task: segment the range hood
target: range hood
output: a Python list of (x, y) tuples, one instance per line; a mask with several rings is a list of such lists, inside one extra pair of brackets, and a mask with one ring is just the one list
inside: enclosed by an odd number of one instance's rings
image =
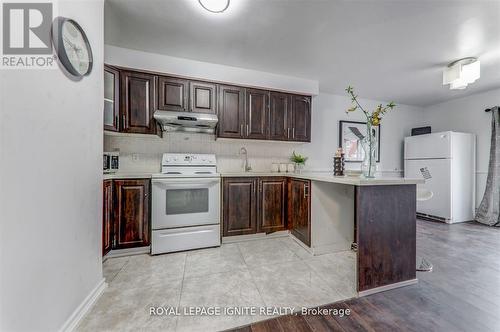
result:
[(204, 133), (211, 134), (215, 134), (215, 128), (218, 122), (218, 118), (216, 114), (211, 114), (187, 112), (179, 112), (156, 110), (153, 117), (161, 124), (163, 130), (167, 132), (178, 131)]

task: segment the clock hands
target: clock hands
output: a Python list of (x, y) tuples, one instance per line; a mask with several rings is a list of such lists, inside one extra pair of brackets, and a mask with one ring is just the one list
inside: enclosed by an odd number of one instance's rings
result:
[(69, 38), (64, 37), (63, 38), (73, 49), (76, 53), (82, 51), (82, 49), (68, 39)]

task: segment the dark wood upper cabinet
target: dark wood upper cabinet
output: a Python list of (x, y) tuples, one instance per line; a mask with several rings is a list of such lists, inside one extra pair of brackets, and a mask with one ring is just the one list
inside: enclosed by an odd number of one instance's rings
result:
[(114, 206), (114, 228), (115, 244), (114, 248), (119, 249), (144, 246), (150, 245), (150, 207), (150, 201), (149, 197), (150, 191), (150, 180), (114, 180), (114, 195), (115, 199)]
[(288, 220), (291, 233), (298, 239), (308, 246), (310, 246), (311, 240), (310, 206), (310, 181), (301, 179), (290, 178), (288, 182)]
[(246, 89), (245, 120), (244, 137), (254, 139), (266, 139), (268, 130), (268, 118), (269, 96), (269, 91), (253, 89)]
[(293, 95), (292, 98), (292, 107), (290, 123), (292, 128), (292, 132), (290, 140), (296, 141), (311, 142), (311, 97)]
[(242, 178), (223, 178), (223, 236), (228, 236), (250, 234), (256, 233), (257, 209), (257, 188), (258, 182), (257, 178), (247, 177)]
[(102, 256), (106, 255), (110, 251), (112, 246), (113, 224), (113, 184), (112, 180), (103, 181), (103, 217), (102, 240)]
[(184, 79), (175, 78), (162, 76), (159, 76), (158, 81), (158, 109), (162, 110), (173, 111), (189, 111), (188, 99), (189, 97), (189, 81)]
[(275, 92), (271, 92), (270, 95), (269, 122), (269, 139), (274, 140), (288, 140), (290, 137), (290, 133), (291, 129), (289, 123), (289, 119), (291, 111), (292, 102), (291, 101), (291, 96), (288, 94)]
[(219, 94), (218, 101), (219, 105), (218, 110), (219, 123), (218, 124), (218, 137), (231, 138), (243, 138), (243, 133), (245, 121), (245, 93), (244, 88), (233, 86), (220, 85), (219, 88)]
[(104, 126), (104, 130), (113, 131), (119, 131), (119, 95), (120, 97), (119, 88), (119, 71), (112, 67), (108, 66), (104, 66), (104, 109), (103, 114)]
[(120, 76), (121, 112), (122, 122), (121, 127), (121, 131), (129, 133), (156, 134), (157, 126), (153, 116), (155, 109), (155, 84), (156, 76), (144, 73), (128, 71), (121, 71)]
[(217, 88), (216, 84), (208, 83), (204, 82), (190, 81), (190, 111), (200, 113), (209, 113), (216, 114), (216, 92)]
[(251, 88), (217, 84), (212, 82), (201, 81), (165, 76), (158, 74), (132, 70), (105, 65), (104, 74), (104, 130), (117, 131), (128, 133), (151, 134), (162, 135), (161, 129), (154, 118), (154, 112), (158, 110), (218, 114), (217, 137), (285, 141), (311, 142), (311, 97)]
[(257, 230), (259, 232), (264, 232), (268, 233), (276, 231), (284, 230), (286, 227), (287, 193), (287, 179), (282, 177), (275, 178), (273, 177), (264, 177), (259, 179), (259, 205), (258, 203), (259, 215)]

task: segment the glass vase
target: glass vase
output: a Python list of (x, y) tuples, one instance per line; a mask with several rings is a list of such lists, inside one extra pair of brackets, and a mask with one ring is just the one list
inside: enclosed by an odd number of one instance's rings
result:
[(365, 178), (374, 178), (376, 170), (376, 154), (378, 147), (378, 143), (375, 129), (369, 121), (367, 124), (367, 134), (361, 141), (361, 145), (364, 152), (364, 157), (361, 166), (362, 173)]

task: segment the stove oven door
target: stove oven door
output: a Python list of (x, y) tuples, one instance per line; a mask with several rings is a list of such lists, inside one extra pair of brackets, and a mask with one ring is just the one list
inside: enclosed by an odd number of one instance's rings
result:
[(219, 208), (220, 200), (220, 178), (165, 178), (152, 180), (152, 230), (214, 224), (220, 224), (220, 218)]

